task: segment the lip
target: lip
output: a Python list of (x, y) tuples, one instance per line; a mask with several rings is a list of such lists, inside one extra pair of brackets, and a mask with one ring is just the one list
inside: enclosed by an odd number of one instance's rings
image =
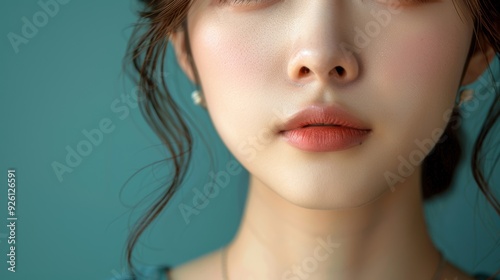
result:
[(371, 130), (366, 124), (339, 106), (318, 106), (314, 105), (303, 110), (292, 116), (280, 129), (280, 134), (283, 139), (293, 146), (304, 151), (317, 152), (338, 151), (348, 149), (361, 144), (369, 135)]

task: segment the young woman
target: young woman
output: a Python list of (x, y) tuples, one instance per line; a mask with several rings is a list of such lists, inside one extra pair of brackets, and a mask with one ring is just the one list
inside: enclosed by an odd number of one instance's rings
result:
[[(132, 57), (144, 98), (143, 109), (147, 119), (172, 154), (175, 173), (162, 198), (151, 209), (129, 240), (128, 253), (129, 262), (137, 238), (165, 206), (179, 187), (191, 157), (192, 139), (183, 113), (165, 84), (154, 78), (162, 71), (167, 42), (171, 42), (181, 69), (199, 89), (193, 96), (196, 103), (205, 108), (225, 145), (250, 174), (249, 190), (242, 222), (234, 239), (227, 246), (177, 267), (159, 268), (144, 277), (175, 280), (308, 279), (312, 280), (347, 279), (393, 280), (478, 279), (445, 260), (428, 235), (423, 212), (423, 200), (448, 188), (460, 155), (460, 147), (456, 130), (460, 128), (458, 105), (461, 97), (459, 87), (473, 82), (496, 60), (500, 51), (499, 2), (494, 0), (179, 0), (150, 0), (145, 2), (142, 20), (131, 42)], [(500, 208), (480, 167), (480, 156), (485, 138), (499, 136), (488, 133), (498, 119), (498, 88), (491, 84), (494, 103), (476, 144), (473, 167), (478, 185), (498, 213)]]

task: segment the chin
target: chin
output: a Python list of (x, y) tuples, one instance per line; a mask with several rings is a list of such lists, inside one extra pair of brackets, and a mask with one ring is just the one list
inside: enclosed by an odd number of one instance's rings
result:
[(281, 178), (281, 184), (277, 185), (272, 183), (267, 185), (270, 188), (284, 200), (299, 207), (318, 210), (339, 210), (359, 207), (371, 203), (387, 193), (389, 189), (381, 183), (377, 186), (369, 182), (354, 181), (353, 178), (344, 178), (328, 176), (318, 176), (314, 178), (295, 178), (293, 177)]

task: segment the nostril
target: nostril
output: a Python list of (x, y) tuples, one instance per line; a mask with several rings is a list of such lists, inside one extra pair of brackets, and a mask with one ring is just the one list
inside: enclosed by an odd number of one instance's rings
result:
[(306, 67), (301, 67), (300, 72), (301, 75), (305, 75), (310, 73), (310, 69)]
[(343, 76), (345, 73), (346, 72), (344, 68), (340, 66), (335, 67), (332, 71), (335, 71), (336, 72), (338, 76)]

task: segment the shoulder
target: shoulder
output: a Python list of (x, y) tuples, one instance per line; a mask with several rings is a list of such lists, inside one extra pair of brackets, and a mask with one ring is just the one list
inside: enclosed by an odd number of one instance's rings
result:
[(220, 261), (221, 257), (220, 250), (216, 250), (216, 251), (209, 253), (195, 259), (177, 267), (172, 268), (167, 272), (168, 280), (197, 280), (218, 279), (222, 279), (221, 268), (221, 263)]

